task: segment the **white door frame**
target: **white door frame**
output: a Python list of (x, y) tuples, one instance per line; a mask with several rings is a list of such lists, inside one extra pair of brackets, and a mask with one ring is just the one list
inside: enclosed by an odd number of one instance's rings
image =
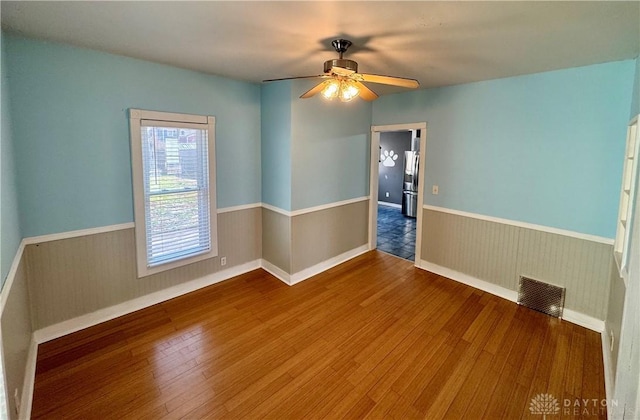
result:
[(424, 180), (426, 156), (426, 148), (427, 126), (427, 122), (371, 126), (371, 146), (370, 169), (370, 183), (369, 230), (368, 234), (370, 251), (377, 247), (377, 212), (380, 147), (380, 134), (383, 132), (389, 132), (409, 130), (421, 130), (420, 143), (419, 169), (418, 174), (418, 200), (416, 231), (415, 254), (415, 260), (414, 265), (419, 266), (421, 259), (422, 225), (424, 196)]

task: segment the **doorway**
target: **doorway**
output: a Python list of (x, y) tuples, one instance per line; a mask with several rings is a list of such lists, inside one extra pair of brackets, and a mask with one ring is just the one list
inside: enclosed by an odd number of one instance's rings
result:
[(383, 126), (372, 126), (370, 184), (369, 247), (412, 261), (418, 266), (420, 261), (424, 168), (426, 145), (426, 123), (417, 123)]

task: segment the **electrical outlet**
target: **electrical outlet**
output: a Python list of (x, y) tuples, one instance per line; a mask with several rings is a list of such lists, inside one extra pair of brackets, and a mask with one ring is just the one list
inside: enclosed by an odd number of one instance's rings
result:
[(227, 262), (227, 261), (226, 257), (222, 257), (221, 256), (220, 261), (221, 266), (225, 266)]
[(389, 198), (388, 197), (390, 196), (389, 192), (385, 192), (385, 197)]
[(434, 195), (438, 195), (439, 191), (439, 189), (438, 185), (433, 185), (432, 188), (432, 194)]
[(20, 402), (19, 392), (18, 388), (15, 388), (14, 391), (14, 397), (15, 409), (16, 415), (19, 415), (20, 410), (20, 406), (21, 400)]

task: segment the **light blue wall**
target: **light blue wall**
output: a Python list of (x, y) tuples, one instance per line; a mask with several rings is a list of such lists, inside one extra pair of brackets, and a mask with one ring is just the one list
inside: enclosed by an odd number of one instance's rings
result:
[[(426, 204), (548, 226), (610, 238), (615, 236), (623, 151), (634, 74), (635, 62), (629, 60), (504, 79), (399, 94), (382, 97), (373, 105), (373, 123), (377, 125), (424, 121), (428, 123), (427, 136), (425, 199)], [(431, 185), (439, 185), (439, 195), (431, 195)]]
[(291, 82), (287, 81), (269, 83), (262, 85), (261, 92), (262, 144), (262, 202), (269, 204), (285, 210), (291, 210)]
[(0, 110), (1, 117), (0, 138), (0, 243), (0, 290), (4, 283), (22, 238), (19, 217), (14, 158), (13, 142), (9, 103), (9, 85), (7, 75), (6, 44), (6, 36), (0, 32), (0, 46), (1, 50), (0, 69), (1, 87), (0, 95), (1, 99)]
[(636, 66), (635, 67), (635, 76), (634, 80), (633, 89), (632, 103), (630, 113), (630, 118), (632, 118), (639, 114), (640, 114), (640, 55), (635, 61)]
[(312, 87), (318, 81), (295, 81), (292, 86), (292, 209), (297, 210), (368, 195), (369, 179), (369, 153), (371, 117), (371, 103), (358, 99), (348, 103), (327, 101), (319, 97), (307, 99), (299, 99), (300, 95)]
[[(359, 100), (346, 104), (327, 103), (316, 98), (300, 101), (297, 96), (312, 84), (306, 81), (271, 83), (259, 86), (119, 56), (5, 35), (6, 53), (10, 61), (12, 130), (2, 129), (15, 139), (15, 160), (24, 237), (132, 221), (132, 203), (127, 109), (131, 107), (217, 116), (217, 164), (219, 208), (262, 201), (290, 211), (361, 196), (368, 194), (369, 125), (428, 121), (428, 135), (425, 203), (604, 236), (614, 237), (626, 113), (638, 109), (637, 92), (631, 101), (632, 84), (639, 60), (612, 63), (382, 97), (372, 105)], [(441, 187), (439, 196), (429, 194), (433, 183)]]
[(371, 104), (360, 100), (349, 103), (328, 102), (318, 97), (303, 100), (298, 97), (318, 81), (285, 81), (269, 83), (262, 86), (261, 96), (262, 116), (262, 200), (266, 203), (288, 211), (297, 210), (368, 195), (369, 136), (371, 121)]
[(259, 202), (261, 198), (260, 137), (260, 86), (134, 59), (58, 44), (36, 41), (7, 35), (12, 97), (13, 136), (16, 144), (16, 161), (24, 237), (129, 222), (133, 220), (128, 118), (128, 108), (212, 115), (216, 116), (217, 188), (218, 208)]

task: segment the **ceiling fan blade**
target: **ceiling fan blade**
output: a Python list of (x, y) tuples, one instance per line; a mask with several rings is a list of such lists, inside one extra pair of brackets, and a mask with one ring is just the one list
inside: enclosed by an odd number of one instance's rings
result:
[(374, 83), (397, 86), (409, 88), (415, 88), (419, 87), (419, 82), (414, 79), (387, 76), (368, 74), (360, 74), (363, 81)]
[(331, 72), (336, 74), (340, 76), (347, 76), (351, 75), (355, 73), (355, 72), (356, 71), (345, 68), (337, 66), (333, 66), (331, 69)]
[(315, 95), (321, 91), (324, 87), (325, 82), (321, 82), (300, 96), (300, 98), (304, 99), (309, 98)]
[(377, 94), (362, 83), (357, 81), (352, 82), (358, 87), (360, 91), (359, 96), (364, 100), (368, 101), (372, 101), (378, 98)]
[(319, 75), (308, 76), (294, 77), (289, 77), (285, 78), (271, 79), (264, 80), (261, 82), (268, 82), (281, 81), (288, 80), (303, 79), (322, 78), (326, 78), (331, 77), (331, 75), (323, 74)]

